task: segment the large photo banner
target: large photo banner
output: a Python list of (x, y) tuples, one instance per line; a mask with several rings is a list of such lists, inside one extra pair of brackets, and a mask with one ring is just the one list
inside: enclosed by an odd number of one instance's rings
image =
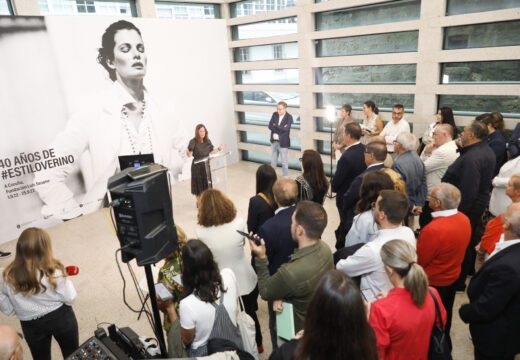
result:
[(167, 166), (173, 183), (189, 179), (192, 158), (188, 158), (186, 152), (189, 141), (194, 137), (196, 124), (203, 123), (213, 144), (226, 143), (231, 153), (231, 162), (237, 161), (236, 129), (233, 113), (232, 85), (225, 20), (126, 19), (69, 17), (0, 17), (0, 113), (2, 129), (0, 133), (0, 212), (0, 243), (15, 239), (23, 229), (33, 226), (46, 227), (97, 210), (106, 204), (107, 179), (120, 170), (120, 155), (153, 154), (154, 162)]

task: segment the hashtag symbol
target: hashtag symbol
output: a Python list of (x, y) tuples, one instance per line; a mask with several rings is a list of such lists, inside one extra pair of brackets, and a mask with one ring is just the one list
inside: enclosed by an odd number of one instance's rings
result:
[(3, 170), (2, 173), (2, 179), (4, 179), (4, 180), (8, 178), (8, 172), (7, 170)]

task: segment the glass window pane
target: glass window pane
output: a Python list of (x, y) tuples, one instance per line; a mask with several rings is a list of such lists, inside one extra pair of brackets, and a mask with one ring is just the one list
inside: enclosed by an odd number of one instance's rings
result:
[(12, 8), (10, 3), (9, 0), (0, 0), (0, 15), (13, 15)]
[(215, 4), (195, 3), (175, 3), (164, 1), (157, 1), (155, 5), (157, 16), (160, 18), (192, 19), (209, 19), (220, 18), (220, 5)]
[[(241, 124), (262, 125), (267, 127), (271, 118), (272, 114), (267, 113), (249, 112), (238, 112), (239, 122)], [(291, 125), (291, 129), (300, 129), (300, 119), (299, 115), (291, 114), (293, 118), (293, 124)]]
[[(242, 156), (242, 160), (247, 161), (270, 164), (271, 162), (271, 154), (247, 150), (241, 150)], [(301, 164), (297, 158), (288, 157), (288, 165), (290, 169), (301, 170)], [(278, 163), (278, 167), (281, 167), (281, 162), (279, 158)]]
[(409, 52), (415, 52), (418, 48), (418, 31), (408, 31), (406, 32), (401, 32), (381, 34), (376, 34), (357, 36), (316, 40), (316, 57), (339, 56), (373, 54), (386, 53)]
[(296, 4), (296, 0), (245, 0), (243, 1), (234, 2), (230, 4), (230, 9), (231, 17), (239, 17), (251, 15), (258, 14), (294, 7)]
[(297, 17), (289, 17), (291, 18), (286, 18), (242, 25), (238, 25), (232, 26), (232, 39), (237, 40), (257, 38), (274, 36), (292, 34), (297, 32)]
[(355, 83), (378, 84), (415, 84), (416, 76), (416, 64), (403, 64), (399, 65), (388, 65), (354, 66), (315, 68), (316, 80), (316, 84), (351, 84)]
[(298, 74), (298, 69), (275, 69), (273, 70), (253, 70), (235, 71), (236, 79), (236, 84), (298, 84), (299, 79)]
[(450, 27), (444, 29), (444, 49), (452, 49), (475, 48), (503, 46), (507, 46), (520, 45), (520, 21), (513, 21), (492, 23)]
[(461, 115), (476, 116), (488, 112), (500, 112), (505, 117), (520, 118), (520, 96), (502, 96), (480, 95), (439, 95), (439, 107), (447, 106), (452, 108), (454, 115)]
[(298, 46), (297, 42), (290, 42), (292, 43), (287, 43), (267, 45), (233, 48), (234, 60), (236, 62), (259, 61), (271, 60), (292, 59), (298, 58)]
[(520, 0), (448, 0), (447, 7), (446, 15), (454, 15), (470, 13), (505, 9), (510, 8), (520, 7)]
[(414, 94), (364, 94), (360, 93), (354, 94), (332, 93), (316, 93), (317, 107), (321, 109), (329, 105), (333, 105), (350, 104), (354, 110), (362, 110), (364, 101), (373, 100), (380, 111), (391, 111), (394, 104), (402, 104), (405, 108), (405, 112), (409, 113), (413, 113), (414, 107)]
[(137, 17), (137, 11), (135, 1), (131, 0), (97, 0), (93, 1), (77, 0), (38, 0), (38, 3), (41, 15), (87, 15), (85, 16), (100, 15), (104, 16), (107, 15), (127, 17)]
[(325, 30), (387, 23), (414, 20), (419, 19), (420, 11), (420, 0), (401, 0), (399, 1), (392, 1), (384, 3), (343, 9), (324, 12), (316, 13), (315, 18), (315, 30)]
[(287, 103), (288, 107), (299, 107), (299, 100), (300, 102), (299, 94), (294, 92), (281, 92), (247, 91), (237, 91), (237, 100), (239, 104), (249, 105), (253, 105), (270, 106), (276, 107), (278, 102), (283, 101)]
[[(262, 145), (271, 146), (270, 139), (270, 133), (259, 133), (247, 131), (240, 131), (240, 136), (241, 142), (256, 144)], [(290, 149), (297, 150), (301, 150), (301, 139), (299, 138), (290, 136)]]
[(441, 71), (441, 83), (445, 84), (468, 83), (520, 83), (520, 60), (512, 60), (510, 61), (490, 61), (472, 62), (446, 63), (442, 64)]

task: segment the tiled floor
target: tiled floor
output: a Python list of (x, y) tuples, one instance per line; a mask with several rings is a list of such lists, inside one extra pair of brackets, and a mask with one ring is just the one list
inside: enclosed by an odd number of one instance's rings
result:
[[(92, 336), (98, 324), (106, 327), (106, 323), (115, 323), (118, 327), (130, 326), (138, 335), (152, 336), (152, 330), (145, 318), (137, 319), (137, 315), (128, 309), (123, 302), (123, 283), (117, 267), (114, 254), (119, 244), (104, 209), (48, 229), (52, 239), (55, 257), (61, 260), (66, 265), (78, 265), (81, 271), (72, 280), (78, 293), (78, 297), (73, 307), (78, 320), (81, 342)], [(248, 199), (255, 193), (255, 171), (259, 164), (240, 162), (228, 167), (227, 193), (236, 206), (240, 217), (247, 218)], [(190, 193), (190, 182), (186, 181), (173, 186), (173, 206), (175, 223), (181, 226), (190, 237), (194, 237), (197, 211), (194, 198)], [(466, 294), (457, 294), (454, 309), (454, 318), (452, 327), (453, 351), (454, 359), (458, 360), (473, 359), (472, 345), (467, 325), (463, 324), (458, 315), (458, 307), (467, 300)], [(334, 231), (339, 221), (334, 199), (326, 199), (325, 208), (329, 216), (329, 223), (322, 238), (333, 248), (335, 242)], [(266, 303), (260, 299), (258, 316), (263, 330), (265, 351), (259, 359), (267, 359), (271, 349), (267, 325), (268, 319)], [(135, 309), (139, 308), (140, 304), (126, 264), (121, 264), (126, 281), (126, 300)], [(20, 325), (16, 317), (8, 317), (0, 312), (0, 323), (10, 325), (20, 332)], [(15, 251), (15, 240), (1, 245), (1, 251)], [(144, 278), (144, 270), (131, 262), (139, 280)], [(53, 359), (60, 359), (61, 355), (57, 343), (53, 342)], [(5, 267), (13, 257), (0, 261), (0, 267)], [(25, 359), (31, 359), (29, 350), (24, 343)], [(299, 174), (291, 170), (290, 176), (294, 178)]]

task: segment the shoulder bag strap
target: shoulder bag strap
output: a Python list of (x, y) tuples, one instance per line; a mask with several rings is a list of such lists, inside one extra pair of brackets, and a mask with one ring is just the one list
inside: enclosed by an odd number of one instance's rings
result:
[(273, 206), (271, 202), (267, 196), (260, 192), (260, 193), (257, 194), (262, 197), (271, 208), (273, 208)]
[(435, 311), (436, 313), (434, 327), (436, 324), (436, 320), (439, 319), (439, 322), (441, 330), (444, 332), (444, 327), (442, 319), (439, 305), (435, 295), (434, 295), (432, 291), (428, 288), (428, 291), (433, 299), (435, 304)]

